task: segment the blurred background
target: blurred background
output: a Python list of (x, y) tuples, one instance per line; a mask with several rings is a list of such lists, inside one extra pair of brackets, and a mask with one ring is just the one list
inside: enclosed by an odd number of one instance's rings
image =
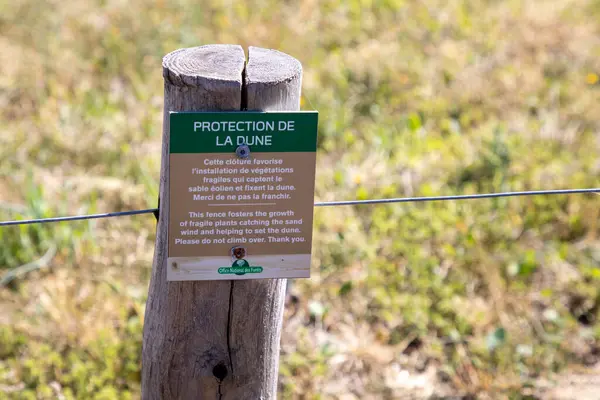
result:
[[(0, 0), (0, 220), (126, 210), (156, 207), (162, 126), (162, 56), (178, 48), (214, 43), (229, 43), (278, 49), (299, 59), (304, 67), (302, 109), (320, 111), (316, 197), (318, 201), (600, 186), (600, 0), (260, 0), (249, 2), (226, 0), (104, 0), (70, 1)], [(316, 208), (312, 279), (295, 281), (287, 306), (282, 342), (280, 392), (281, 399), (535, 399), (558, 398), (597, 399), (600, 379), (600, 248), (598, 195), (573, 195), (417, 204)], [(154, 247), (155, 219), (150, 215), (92, 221), (0, 228), (0, 399), (139, 399), (143, 317)]]

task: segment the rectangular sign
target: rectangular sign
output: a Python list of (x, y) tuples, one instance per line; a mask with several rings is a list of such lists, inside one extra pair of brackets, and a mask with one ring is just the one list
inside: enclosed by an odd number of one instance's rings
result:
[(197, 280), (283, 278), (308, 278), (310, 274), (318, 112), (226, 112), (174, 113), (170, 115), (169, 172), (169, 218), (167, 279), (172, 281)]

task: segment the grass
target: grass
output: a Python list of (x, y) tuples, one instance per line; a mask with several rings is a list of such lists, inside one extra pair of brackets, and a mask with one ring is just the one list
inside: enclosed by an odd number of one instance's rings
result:
[[(152, 207), (157, 197), (162, 111), (161, 56), (177, 48), (212, 43), (233, 43), (279, 49), (298, 58), (304, 66), (303, 108), (320, 110), (316, 199), (321, 200), (600, 186), (598, 154), (600, 147), (600, 4), (597, 0), (467, 1), (410, 0), (228, 1), (97, 0), (70, 2), (19, 0), (0, 4), (0, 220)], [(541, 378), (551, 381), (565, 371), (590, 370), (600, 350), (600, 248), (597, 195), (578, 195), (417, 204), (327, 208), (316, 209), (312, 280), (296, 281), (286, 313), (282, 346), (280, 398), (431, 398), (448, 396), (531, 399)], [(18, 277), (0, 289), (0, 399), (110, 399), (139, 397), (141, 337), (145, 299), (152, 261), (155, 223), (151, 216), (0, 229), (0, 276), (52, 253), (49, 264)]]

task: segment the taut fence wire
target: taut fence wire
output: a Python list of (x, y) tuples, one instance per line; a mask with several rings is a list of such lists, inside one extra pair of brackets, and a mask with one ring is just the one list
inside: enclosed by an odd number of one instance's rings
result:
[[(524, 191), (458, 195), (414, 197), (387, 198), (375, 199), (353, 200), (314, 202), (315, 207), (385, 204), (400, 203), (410, 203), (442, 201), (458, 201), (497, 198), (510, 197), (564, 195), (595, 193), (600, 193), (600, 188), (586, 188), (582, 189), (568, 189)], [(158, 214), (158, 208), (147, 209), (82, 215), (20, 220), (8, 221), (0, 221), (0, 227), (9, 226), (48, 223), (98, 219), (105, 218), (130, 216), (144, 214)]]

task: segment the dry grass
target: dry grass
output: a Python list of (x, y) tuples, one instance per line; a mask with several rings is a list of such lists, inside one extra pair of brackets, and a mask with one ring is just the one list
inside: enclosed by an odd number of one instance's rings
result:
[[(231, 2), (222, 0), (165, 2), (160, 0), (49, 2), (19, 1), (0, 3), (0, 219), (133, 209), (156, 205), (162, 104), (161, 57), (175, 48), (211, 43), (231, 43), (276, 48), (299, 58), (305, 67), (303, 108), (320, 110), (317, 200), (599, 186), (600, 110), (600, 4), (597, 0), (491, 1), (328, 0)], [(282, 348), (281, 397), (350, 399), (473, 396), (480, 398), (523, 398), (545, 392), (562, 369), (590, 369), (597, 361), (600, 333), (598, 205), (595, 195), (435, 204), (332, 208), (316, 210), (313, 279), (295, 282), (287, 309)], [(152, 258), (155, 223), (150, 215), (93, 222), (0, 229), (0, 274), (41, 257), (53, 245), (57, 250), (49, 268), (22, 276), (0, 291), (0, 398), (68, 398), (87, 399), (135, 398), (139, 396), (139, 359), (144, 305)]]

